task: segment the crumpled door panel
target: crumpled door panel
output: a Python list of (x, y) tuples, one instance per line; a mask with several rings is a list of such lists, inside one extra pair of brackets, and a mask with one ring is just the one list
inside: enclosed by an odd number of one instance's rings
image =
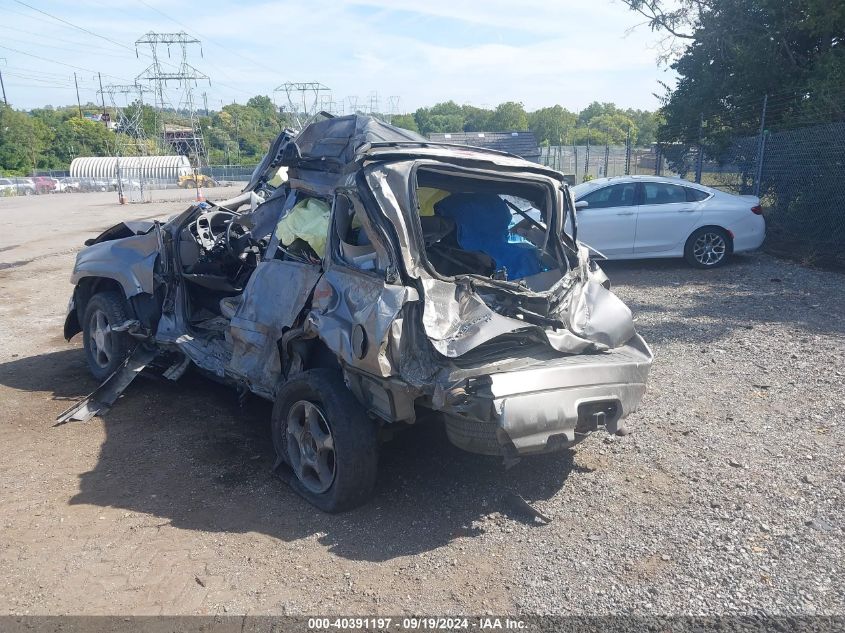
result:
[(416, 291), (412, 288), (387, 284), (382, 280), (367, 274), (350, 271), (342, 267), (333, 267), (322, 277), (315, 290), (309, 326), (343, 362), (380, 376), (389, 376), (396, 373), (395, 360), (390, 357), (388, 344), (392, 325), (406, 302), (418, 300)]
[(276, 386), (281, 370), (277, 341), (281, 339), (285, 329), (292, 327), (296, 318), (305, 306), (311, 293), (321, 276), (320, 267), (292, 261), (270, 260), (259, 263), (242, 294), (243, 299), (232, 318), (228, 332), (232, 342), (232, 354), (228, 368), (229, 372), (248, 381), (252, 390), (258, 393), (272, 394)]

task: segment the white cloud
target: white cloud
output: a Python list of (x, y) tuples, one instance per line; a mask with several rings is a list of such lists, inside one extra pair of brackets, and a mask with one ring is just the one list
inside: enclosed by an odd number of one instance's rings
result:
[[(241, 5), (204, 3), (188, 0), (177, 7), (162, 0), (146, 0), (160, 10), (191, 26), (203, 41), (204, 59), (194, 52), (190, 62), (213, 78), (209, 92), (211, 104), (237, 99), (242, 102), (254, 94), (268, 94), (283, 81), (319, 81), (332, 87), (336, 101), (354, 93), (362, 97), (377, 89), (385, 102), (388, 95), (401, 95), (403, 108), (410, 109), (448, 99), (491, 105), (507, 100), (522, 100), (529, 109), (557, 103), (576, 109), (594, 100), (614, 101), (624, 106), (656, 107), (657, 78), (666, 76), (655, 67), (654, 35), (643, 27), (628, 35), (627, 30), (639, 20), (620, 3), (603, 0), (572, 2), (492, 0), (482, 3), (459, 0), (316, 0), (309, 2), (265, 2)], [(43, 18), (20, 22), (41, 34), (26, 51), (125, 78), (135, 77), (149, 62), (148, 58), (133, 59), (132, 53)], [(140, 5), (109, 10), (103, 1), (87, 0), (83, 3), (50, 5), (49, 11), (133, 47), (134, 40), (148, 30), (177, 31), (183, 27)], [(92, 43), (90, 51), (80, 46), (76, 55), (41, 47), (53, 36)], [(30, 107), (43, 102), (45, 90), (21, 89)], [(15, 57), (0, 50), (0, 56), (15, 64), (40, 62)], [(71, 74), (72, 70), (57, 65), (52, 70)], [(91, 92), (89, 78), (84, 79), (84, 91)], [(104, 48), (114, 50), (115, 56), (104, 54)], [(65, 93), (51, 102), (66, 101)]]

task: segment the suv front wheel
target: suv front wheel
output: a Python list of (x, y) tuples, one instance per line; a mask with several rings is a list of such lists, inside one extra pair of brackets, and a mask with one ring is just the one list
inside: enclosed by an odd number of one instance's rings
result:
[(94, 378), (100, 381), (104, 380), (120, 367), (130, 350), (131, 337), (124, 332), (113, 332), (112, 328), (125, 323), (128, 318), (122, 294), (112, 291), (97, 293), (88, 301), (83, 318), (83, 345), (89, 369)]
[(274, 446), (280, 460), (290, 466), (294, 476), (291, 482), (296, 491), (317, 508), (330, 513), (342, 512), (363, 504), (370, 498), (376, 481), (378, 458), (378, 426), (366, 413), (346, 386), (340, 373), (332, 370), (315, 369), (307, 371), (285, 383), (278, 392), (272, 414), (272, 427)]

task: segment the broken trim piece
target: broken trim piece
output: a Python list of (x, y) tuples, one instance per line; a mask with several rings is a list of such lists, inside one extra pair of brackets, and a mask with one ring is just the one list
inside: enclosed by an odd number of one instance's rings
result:
[(57, 416), (56, 421), (56, 426), (72, 421), (88, 421), (94, 416), (104, 414), (138, 375), (157, 355), (157, 350), (138, 345), (134, 350), (125, 360), (119, 369), (112, 374), (92, 393)]

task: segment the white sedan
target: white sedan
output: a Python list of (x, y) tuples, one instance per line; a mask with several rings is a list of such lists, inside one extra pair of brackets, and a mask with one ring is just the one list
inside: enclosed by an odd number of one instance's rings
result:
[(765, 237), (765, 225), (759, 198), (752, 196), (737, 196), (680, 179), (654, 176), (625, 176), (596, 179), (571, 187), (576, 203), (578, 239), (609, 259), (666, 258), (683, 257), (690, 265), (701, 268), (712, 268), (723, 264), (732, 253), (752, 251), (760, 247)]

